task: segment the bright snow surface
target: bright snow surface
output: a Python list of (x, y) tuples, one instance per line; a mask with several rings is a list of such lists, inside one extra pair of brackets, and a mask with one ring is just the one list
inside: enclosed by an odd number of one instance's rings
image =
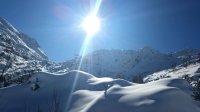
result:
[(191, 64), (186, 67), (180, 66), (178, 66), (172, 69), (169, 69), (163, 70), (159, 72), (157, 72), (147, 76), (147, 77), (144, 78), (144, 82), (150, 82), (152, 81), (161, 79), (167, 77), (180, 78), (186, 76), (184, 75), (189, 75), (190, 78), (191, 76), (194, 80), (195, 77), (199, 77), (200, 75), (200, 63), (193, 63), (195, 64)]
[[(90, 74), (84, 72), (78, 71), (72, 71), (68, 73), (61, 75), (51, 74), (42, 72), (35, 74), (32, 78), (30, 83), (15, 86), (2, 89), (0, 89), (0, 108), (1, 112), (35, 112), (39, 111), (44, 112), (49, 112), (53, 110), (56, 110), (60, 112), (200, 112), (200, 109), (197, 102), (191, 97), (192, 94), (190, 86), (185, 80), (176, 78), (172, 78), (164, 79), (144, 84), (135, 84), (121, 79), (101, 78), (97, 78)], [(33, 83), (36, 82), (36, 76), (38, 79), (38, 83), (40, 87), (37, 91), (32, 91), (30, 88)], [(105, 94), (105, 88), (108, 88), (107, 92)]]

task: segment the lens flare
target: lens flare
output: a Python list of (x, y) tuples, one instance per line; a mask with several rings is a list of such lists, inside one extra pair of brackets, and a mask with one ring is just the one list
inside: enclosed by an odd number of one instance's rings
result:
[(97, 16), (93, 15), (88, 15), (90, 16), (87, 16), (84, 20), (82, 24), (82, 28), (86, 31), (87, 35), (91, 37), (100, 30), (100, 20)]
[[(95, 33), (96, 33), (100, 30), (101, 22), (99, 18), (98, 19), (97, 14), (99, 10), (102, 0), (96, 0), (94, 8), (91, 12), (90, 15), (85, 18), (82, 24), (82, 28), (86, 31), (87, 35), (82, 46), (81, 50), (79, 54), (81, 57), (79, 61), (78, 59), (79, 64), (77, 70), (81, 70), (82, 63), (84, 55), (86, 54), (87, 48), (91, 40)], [(72, 95), (75, 89), (77, 82), (77, 81), (79, 77), (79, 74), (78, 71), (76, 75), (71, 89), (70, 92), (69, 98), (68, 98), (65, 110), (67, 111), (69, 109), (72, 98), (73, 95)]]

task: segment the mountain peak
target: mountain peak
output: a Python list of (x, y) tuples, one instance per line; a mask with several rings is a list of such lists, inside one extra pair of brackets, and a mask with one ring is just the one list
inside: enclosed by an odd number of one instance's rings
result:
[(8, 30), (17, 34), (19, 34), (19, 31), (14, 28), (7, 20), (2, 17), (0, 17), (0, 29), (3, 30)]
[(42, 60), (46, 60), (48, 59), (44, 52), (41, 49), (39, 45), (36, 40), (24, 34), (19, 32), (5, 19), (1, 17), (0, 18), (0, 34), (2, 34), (1, 38), (6, 38), (2, 40), (2, 43), (5, 39), (7, 40), (11, 40), (9, 41), (13, 43), (13, 47), (14, 47), (18, 55), (19, 53), (21, 56), (25, 56), (33, 59), (33, 58), (37, 59), (35, 58)]

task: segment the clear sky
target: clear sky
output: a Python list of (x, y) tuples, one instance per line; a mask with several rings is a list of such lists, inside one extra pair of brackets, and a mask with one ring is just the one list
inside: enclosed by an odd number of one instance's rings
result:
[[(200, 0), (103, 0), (98, 15), (102, 20), (102, 26), (101, 31), (91, 40), (91, 46), (94, 50), (103, 48), (110, 49), (137, 49), (145, 46), (149, 46), (164, 52), (170, 52), (190, 47), (195, 48), (200, 48)], [(86, 35), (80, 27), (81, 22), (84, 16), (88, 14), (90, 9), (92, 9), (90, 3), (96, 0), (24, 0), (0, 0), (0, 15), (6, 19), (20, 31), (29, 35), (37, 40), (48, 56), (50, 60), (61, 62), (73, 58), (74, 55), (79, 54), (80, 49)]]

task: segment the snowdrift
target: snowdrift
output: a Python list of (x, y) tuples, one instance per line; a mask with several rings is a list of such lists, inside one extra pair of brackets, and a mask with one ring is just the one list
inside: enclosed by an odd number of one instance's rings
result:
[[(200, 109), (196, 103), (191, 96), (191, 89), (187, 82), (181, 79), (165, 79), (144, 84), (134, 84), (124, 80), (113, 79), (109, 78), (97, 78), (90, 74), (84, 72), (78, 71), (72, 71), (63, 75), (59, 75), (41, 72), (36, 74), (31, 78), (29, 83), (6, 88), (4, 89), (0, 89), (0, 112), (35, 112), (39, 111), (44, 112), (97, 112), (152, 112), (154, 111), (159, 112), (199, 112)], [(36, 83), (41, 87), (37, 90), (33, 92), (30, 88), (33, 83)]]

